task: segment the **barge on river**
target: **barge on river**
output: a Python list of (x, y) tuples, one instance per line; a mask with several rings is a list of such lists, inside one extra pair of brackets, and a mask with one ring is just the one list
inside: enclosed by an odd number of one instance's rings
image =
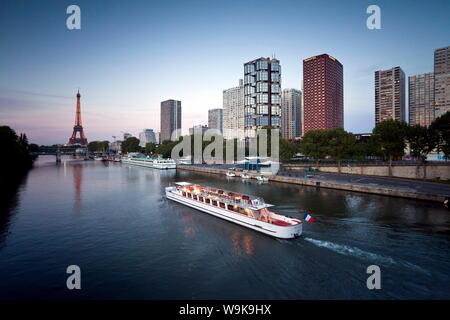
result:
[(300, 236), (302, 232), (302, 220), (292, 218), (277, 214), (269, 210), (273, 205), (265, 203), (262, 198), (256, 197), (215, 188), (198, 185), (187, 182), (178, 182), (173, 186), (165, 187), (166, 197), (169, 199), (202, 211), (223, 219), (271, 236), (278, 238), (288, 239)]

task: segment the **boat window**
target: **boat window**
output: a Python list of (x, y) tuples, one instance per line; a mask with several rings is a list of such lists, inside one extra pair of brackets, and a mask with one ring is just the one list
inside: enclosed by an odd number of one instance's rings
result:
[(220, 208), (225, 208), (225, 203), (220, 202), (219, 204)]
[(204, 202), (209, 204), (210, 203), (210, 199), (208, 198), (207, 198), (204, 200), (206, 201)]
[(203, 202), (204, 198), (203, 197), (199, 197), (198, 200)]
[(186, 196), (186, 192), (182, 192), (182, 194), (185, 198)]
[(212, 204), (213, 206), (217, 206), (217, 201), (213, 200), (212, 199)]
[(197, 195), (194, 195), (193, 198), (195, 200), (197, 200)]
[(188, 193), (188, 197), (191, 198), (192, 198), (192, 194), (190, 193)]

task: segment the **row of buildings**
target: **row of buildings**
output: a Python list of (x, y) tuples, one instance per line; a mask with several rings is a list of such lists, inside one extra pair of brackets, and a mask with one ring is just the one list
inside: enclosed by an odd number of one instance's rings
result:
[[(223, 91), (223, 108), (216, 108), (208, 111), (208, 124), (195, 126), (189, 129), (189, 134), (196, 132), (204, 132), (209, 129), (215, 129), (228, 139), (254, 137), (258, 129), (266, 126), (279, 127), (283, 137), (289, 139), (299, 138), (309, 131), (320, 129), (344, 128), (343, 65), (335, 58), (327, 54), (322, 54), (303, 60), (303, 79), (301, 88), (281, 88), (281, 68), (280, 61), (274, 58), (259, 58), (243, 64), (243, 77), (236, 86)], [(399, 67), (375, 72), (375, 124), (383, 120), (392, 119), (406, 121), (406, 92), (408, 91), (408, 110), (409, 123), (427, 126), (437, 117), (450, 110), (450, 46), (434, 50), (434, 72), (411, 76), (408, 79), (408, 90), (405, 84), (406, 79), (404, 71)], [(160, 120), (160, 133), (155, 133), (150, 129), (144, 130), (140, 136), (141, 144), (148, 142), (158, 143), (167, 140), (177, 140), (181, 135), (181, 125), (182, 115), (181, 101), (175, 100), (161, 101)]]
[[(434, 72), (425, 73), (408, 77), (408, 120), (409, 124), (414, 125), (418, 124), (424, 126), (430, 125), (433, 120), (450, 110), (450, 46), (444, 48), (436, 49), (434, 53)], [(375, 71), (375, 123), (388, 119), (394, 119), (406, 122), (406, 79), (404, 71), (399, 66), (387, 70)]]
[(289, 88), (282, 89), (281, 82), (281, 68), (279, 59), (260, 58), (244, 64), (244, 79), (239, 81), (239, 85), (223, 91), (223, 133), (226, 138), (237, 138), (254, 137), (257, 130), (265, 126), (279, 127), (283, 137), (289, 139), (299, 138), (305, 133), (311, 130), (344, 127), (343, 86), (343, 66), (338, 60), (326, 53), (303, 60), (303, 89)]

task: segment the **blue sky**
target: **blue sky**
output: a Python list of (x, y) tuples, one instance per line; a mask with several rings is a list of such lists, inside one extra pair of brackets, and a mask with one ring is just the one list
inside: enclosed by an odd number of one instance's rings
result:
[[(207, 124), (207, 109), (222, 107), (222, 90), (235, 86), (243, 75), (243, 63), (262, 56), (269, 57), (274, 54), (282, 63), (282, 88), (300, 88), (302, 77), (302, 59), (327, 52), (344, 64), (344, 103), (345, 129), (356, 133), (371, 131), (374, 125), (374, 71), (401, 65), (407, 76), (433, 71), (433, 53), (435, 49), (450, 45), (450, 1), (444, 1), (237, 1), (86, 1), (2, 0), (0, 14), (0, 122), (28, 134), (30, 141), (42, 144), (66, 143), (71, 133), (75, 115), (75, 94), (79, 87), (81, 92), (83, 122), (88, 140), (109, 139), (125, 130), (136, 135), (144, 128), (159, 130), (159, 114), (160, 102), (167, 99), (182, 100), (183, 133), (193, 124)], [(66, 25), (66, 7), (75, 3), (81, 7), (81, 30), (67, 30)], [(366, 9), (372, 3), (381, 7), (382, 30), (366, 29)]]

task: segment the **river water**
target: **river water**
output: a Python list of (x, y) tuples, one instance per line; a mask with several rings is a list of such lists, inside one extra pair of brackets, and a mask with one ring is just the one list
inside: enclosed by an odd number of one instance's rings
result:
[[(222, 176), (171, 170), (165, 171), (97, 161), (82, 161), (66, 158), (57, 166), (53, 157), (40, 157), (37, 164), (0, 214), (0, 298), (77, 299), (81, 298), (98, 299), (428, 299), (450, 299), (450, 213), (439, 204), (389, 197), (276, 183), (261, 183)], [(275, 206), (273, 211), (301, 218), (300, 210), (307, 210), (315, 219), (314, 224), (305, 223), (302, 237), (292, 240), (278, 240), (165, 199), (164, 188), (173, 181), (188, 181), (259, 196)], [(78, 265), (81, 270), (81, 290), (68, 290), (66, 285), (68, 265)], [(369, 265), (378, 265), (381, 271), (381, 290), (369, 290), (366, 285)]]

